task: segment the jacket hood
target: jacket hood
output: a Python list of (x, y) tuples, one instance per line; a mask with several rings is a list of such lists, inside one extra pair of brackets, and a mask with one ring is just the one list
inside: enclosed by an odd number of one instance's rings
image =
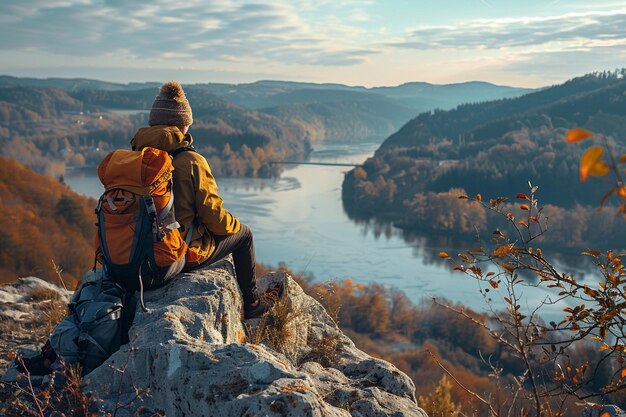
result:
[(157, 125), (155, 126), (140, 128), (131, 141), (132, 150), (141, 150), (146, 147), (153, 147), (164, 151), (169, 152), (182, 147), (190, 146), (193, 141), (192, 137), (188, 134), (184, 135), (176, 126)]

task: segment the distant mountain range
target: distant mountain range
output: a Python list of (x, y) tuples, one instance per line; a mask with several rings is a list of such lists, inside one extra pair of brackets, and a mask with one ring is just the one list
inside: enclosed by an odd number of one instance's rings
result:
[(4, 75), (0, 75), (0, 87), (34, 87), (57, 88), (71, 92), (75, 91), (88, 90), (119, 91), (124, 90), (139, 90), (154, 87), (158, 88), (160, 84), (155, 82), (151, 83), (136, 83), (122, 84), (89, 79), (77, 78), (48, 78), (42, 79), (38, 78), (16, 77)]
[[(351, 86), (334, 83), (315, 83), (263, 80), (252, 83), (236, 84), (213, 83), (184, 85), (189, 87), (202, 89), (244, 107), (259, 109), (297, 103), (317, 101), (335, 101), (358, 100), (358, 96), (349, 96), (340, 94), (348, 92), (377, 95), (398, 101), (405, 106), (419, 112), (432, 109), (450, 109), (460, 104), (516, 97), (533, 91), (532, 89), (495, 85), (487, 82), (477, 81), (440, 85), (423, 82), (410, 82), (396, 86), (367, 88), (362, 86)], [(72, 92), (85, 90), (120, 91), (131, 91), (158, 88), (160, 83), (156, 82), (134, 83), (122, 84), (88, 79), (64, 78), (22, 78), (0, 75), (0, 87), (13, 86), (22, 86), (60, 88)], [(322, 91), (319, 96), (315, 91)], [(340, 93), (334, 95), (330, 92)]]
[[(249, 84), (194, 84), (183, 86), (194, 109), (194, 124), (192, 131), (200, 148), (211, 158), (218, 174), (233, 175), (273, 175), (277, 170), (269, 165), (269, 160), (288, 158), (306, 154), (316, 142), (327, 140), (354, 141), (379, 140), (392, 133), (423, 110), (453, 107), (459, 103), (522, 95), (530, 90), (476, 82), (447, 85), (435, 85), (424, 83), (410, 83), (395, 87), (364, 88), (335, 84), (320, 84), (277, 81), (261, 81)], [(31, 165), (40, 171), (51, 171), (46, 159), (70, 165), (93, 164), (101, 158), (103, 152), (114, 147), (126, 146), (135, 129), (148, 121), (146, 115), (158, 91), (159, 83), (141, 83), (121, 84), (85, 79), (41, 79), (0, 76), (0, 143), (8, 143), (19, 136), (21, 141), (32, 142), (35, 148), (29, 153), (4, 149), (2, 153)], [(230, 152), (226, 159), (222, 153), (227, 143)]]
[[(530, 89), (495, 85), (485, 82), (470, 82), (455, 84), (438, 85), (422, 82), (414, 82), (392, 87), (376, 87), (370, 88), (327, 83), (322, 84), (280, 81), (260, 81), (249, 84), (207, 84), (206, 88), (214, 94), (246, 107), (261, 109), (297, 103), (353, 101), (358, 101), (367, 97), (371, 100), (384, 97), (389, 100), (395, 100), (397, 104), (413, 110), (413, 114), (432, 109), (450, 109), (460, 104), (520, 96), (534, 90)], [(357, 93), (352, 96), (346, 93)]]
[[(470, 82), (457, 84), (439, 85), (419, 82), (390, 87), (378, 87), (370, 88), (327, 83), (321, 84), (283, 81), (260, 81), (247, 84), (227, 84), (213, 83), (185, 85), (185, 89), (191, 97), (194, 92), (208, 93), (243, 107), (276, 116), (284, 121), (297, 120), (299, 124), (307, 124), (313, 119), (313, 140), (360, 140), (367, 137), (380, 139), (392, 133), (413, 117), (424, 111), (434, 109), (450, 109), (460, 104), (520, 96), (531, 91), (530, 89), (500, 86), (484, 82)], [(61, 79), (57, 78), (41, 79), (0, 76), (0, 87), (41, 87), (62, 89), (75, 97), (91, 96), (90, 104), (119, 109), (149, 109), (159, 83), (139, 83), (121, 84), (85, 79)], [(346, 120), (345, 126), (341, 126), (340, 120)]]

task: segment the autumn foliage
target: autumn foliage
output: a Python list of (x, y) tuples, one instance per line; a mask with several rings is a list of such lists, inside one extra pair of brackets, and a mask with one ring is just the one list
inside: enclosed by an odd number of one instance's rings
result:
[[(586, 181), (590, 176), (603, 177), (612, 174), (614, 178), (612, 180), (612, 185), (603, 197), (599, 206), (605, 205), (608, 199), (614, 194), (620, 201), (619, 212), (626, 214), (626, 187), (622, 175), (626, 171), (621, 164), (626, 164), (626, 154), (621, 155), (618, 159), (615, 157), (614, 152), (606, 137), (602, 135), (597, 135), (587, 130), (578, 128), (569, 131), (566, 136), (566, 141), (570, 143), (575, 143), (590, 139), (597, 136), (602, 140), (603, 146), (595, 145), (587, 149), (581, 157), (579, 167), (581, 181)], [(602, 159), (606, 152), (608, 162)]]
[(53, 261), (63, 270), (63, 278), (70, 282), (77, 282), (87, 269), (93, 265), (93, 239), (95, 231), (93, 210), (95, 201), (79, 195), (53, 178), (37, 174), (30, 169), (12, 160), (0, 157), (0, 241), (0, 277), (3, 282), (11, 281), (20, 276), (34, 275), (58, 284), (58, 278)]
[[(522, 366), (521, 362), (500, 347), (482, 327), (469, 325), (464, 317), (435, 304), (426, 301), (417, 305), (410, 301), (402, 292), (379, 285), (358, 283), (349, 278), (339, 281), (324, 283), (309, 280), (292, 273), (306, 292), (322, 303), (344, 332), (361, 349), (373, 356), (390, 361), (412, 378), (416, 386), (416, 392), (422, 397), (418, 405), (435, 413), (463, 411), (464, 415), (486, 416), (488, 409), (457, 384), (442, 380), (444, 366), (466, 387), (483, 395), (496, 397), (501, 394), (490, 376), (492, 370), (480, 357), (488, 357), (501, 364), (503, 370), (502, 381), (512, 384)], [(487, 314), (474, 312), (459, 305), (458, 307), (479, 322), (487, 322), (491, 319)], [(262, 266), (259, 273), (264, 271)]]
[[(443, 304), (449, 310), (455, 312), (483, 330), (522, 365), (512, 385), (496, 384), (508, 396), (500, 399), (473, 393), (488, 409), (490, 416), (500, 416), (504, 409), (508, 415), (541, 417), (566, 416), (577, 406), (616, 401), (626, 393), (626, 272), (623, 261), (626, 255), (614, 250), (600, 251), (588, 249), (581, 253), (591, 258), (596, 267), (595, 279), (591, 282), (560, 271), (545, 257), (541, 248), (541, 237), (548, 232), (549, 218), (535, 196), (539, 188), (529, 183), (529, 193), (518, 193), (512, 202), (503, 196), (486, 200), (479, 194), (474, 197), (460, 194), (459, 199), (480, 205), (501, 218), (502, 227), (478, 237), (480, 246), (461, 252), (456, 257), (442, 251), (439, 256), (450, 261), (454, 269), (463, 272), (483, 284), (481, 292), (492, 313), (487, 323), (456, 307)], [(600, 204), (604, 205), (613, 193), (620, 199), (619, 213), (626, 213), (626, 206), (621, 195), (623, 188), (621, 163), (626, 157), (617, 162), (608, 143), (605, 139), (604, 146), (592, 146), (585, 151), (580, 160), (580, 177), (583, 182), (592, 176), (601, 177), (613, 174), (614, 180)], [(531, 306), (524, 298), (525, 289), (532, 286), (545, 288), (549, 295)], [(566, 142), (577, 143), (594, 137), (591, 132), (575, 128), (566, 134)], [(545, 320), (544, 310), (562, 308), (562, 319)], [(490, 357), (488, 362), (498, 380), (504, 375), (502, 365)], [(494, 308), (493, 297), (501, 298), (504, 308)], [(607, 153), (608, 162), (601, 158)]]
[[(550, 215), (551, 233), (542, 236), (545, 245), (574, 248), (583, 246), (609, 248), (608, 241), (614, 246), (626, 247), (626, 221), (609, 209), (596, 212), (596, 202), (602, 198), (603, 190), (595, 181), (578, 181), (580, 153), (588, 147), (589, 130), (577, 129), (570, 136), (582, 146), (571, 146), (562, 139), (573, 126), (580, 126), (590, 129), (601, 127), (604, 135), (594, 137), (610, 143), (617, 156), (625, 151), (623, 138), (626, 103), (626, 70), (591, 74), (513, 99), (466, 104), (449, 111), (437, 110), (420, 114), (384, 142), (372, 157), (345, 176), (342, 195), (346, 212), (353, 218), (391, 222), (426, 237), (446, 235), (455, 237), (473, 232), (472, 222), (486, 232), (497, 226), (497, 217), (487, 214), (484, 220), (476, 218), (476, 206), (468, 204), (459, 206), (446, 195), (461, 188), (468, 195), (512, 196), (514, 192), (523, 191), (528, 179), (541, 186), (542, 201)], [(604, 155), (588, 167), (585, 178), (604, 173), (611, 164), (605, 147)], [(442, 208), (454, 221), (437, 219)], [(464, 226), (462, 217), (471, 219)], [(621, 192), (626, 195), (626, 187)]]
[[(414, 224), (437, 225), (436, 229), (464, 233), (477, 226), (479, 245), (455, 255), (441, 252), (438, 257), (451, 261), (454, 268), (481, 282), (480, 291), (491, 313), (480, 314), (439, 299), (434, 306), (420, 305), (400, 321), (390, 320), (386, 331), (349, 334), (360, 347), (392, 361), (414, 378), (418, 391), (433, 411), (443, 407), (449, 415), (457, 411), (455, 403), (460, 404), (463, 415), (560, 417), (580, 415), (582, 407), (597, 404), (615, 404), (626, 407), (626, 255), (616, 250), (584, 250), (596, 267), (593, 280), (583, 280), (559, 271), (544, 254), (543, 246), (555, 241), (550, 235), (557, 234), (557, 241), (580, 248), (590, 241), (617, 246), (623, 245), (623, 216), (615, 216), (615, 206), (606, 207), (592, 217), (593, 208), (578, 205), (568, 208), (539, 204), (536, 187), (529, 183), (529, 191), (517, 193), (516, 198), (471, 196), (459, 189), (444, 193), (416, 193), (402, 204), (413, 214)], [(626, 191), (622, 178), (626, 156), (616, 158), (608, 140), (602, 136), (603, 146), (593, 146), (584, 151), (577, 167), (581, 180), (611, 175), (610, 186), (599, 204), (604, 207), (614, 195), (619, 200), (618, 213), (626, 213)], [(373, 176), (366, 166), (355, 170), (347, 180), (360, 189), (364, 204), (398, 200), (395, 195), (390, 199), (384, 195), (398, 188), (385, 189), (388, 176)], [(367, 294), (373, 286), (347, 292), (345, 281), (340, 287), (342, 307), (359, 312), (359, 303), (370, 304)], [(551, 295), (533, 305), (523, 296), (528, 287), (545, 287)], [(566, 134), (567, 143), (583, 142), (597, 135), (583, 129), (573, 129)], [(398, 298), (379, 288), (392, 312)], [(442, 371), (455, 380), (450, 392), (446, 381), (436, 382)], [(422, 169), (428, 173), (428, 162), (419, 162), (413, 166), (416, 176)], [(545, 310), (562, 310), (559, 319), (546, 318)], [(395, 317), (390, 313), (377, 311), (376, 318)], [(341, 323), (351, 329), (350, 320)], [(392, 217), (398, 214), (389, 206)], [(378, 163), (374, 157), (369, 166)], [(378, 172), (386, 170), (379, 164)]]
[[(96, 166), (111, 150), (129, 147), (129, 143), (137, 129), (147, 125), (149, 110), (157, 90), (153, 88), (128, 91), (96, 91), (80, 89), (73, 91), (54, 88), (19, 86), (0, 89), (0, 136), (1, 154), (24, 163), (37, 171), (60, 176), (66, 167)], [(312, 126), (293, 120), (283, 120), (271, 115), (239, 107), (204, 91), (191, 87), (189, 96), (194, 112), (194, 123), (190, 131), (194, 139), (194, 147), (209, 160), (214, 175), (222, 176), (253, 176), (268, 177), (279, 174), (282, 168), (271, 161), (300, 157), (310, 152), (315, 135), (311, 132)]]

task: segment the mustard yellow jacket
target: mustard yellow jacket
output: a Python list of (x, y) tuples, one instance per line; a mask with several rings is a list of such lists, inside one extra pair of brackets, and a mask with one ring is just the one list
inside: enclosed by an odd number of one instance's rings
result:
[[(190, 250), (196, 253), (200, 259), (210, 256), (215, 251), (215, 244), (214, 235), (231, 235), (237, 233), (240, 229), (240, 221), (223, 206), (223, 201), (218, 193), (218, 189), (215, 179), (205, 158), (197, 152), (188, 151), (177, 154), (173, 161), (174, 170), (173, 177), (174, 205), (176, 219), (181, 224), (184, 237), (192, 230)], [(190, 134), (184, 135), (177, 127), (158, 125), (139, 129), (131, 142), (133, 149), (140, 150), (146, 147), (152, 147), (171, 152), (179, 148), (191, 145), (193, 140)]]

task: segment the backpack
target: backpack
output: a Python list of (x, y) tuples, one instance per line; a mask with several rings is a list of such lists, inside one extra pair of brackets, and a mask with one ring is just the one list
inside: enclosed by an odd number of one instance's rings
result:
[(129, 342), (128, 337), (128, 331), (133, 321), (138, 298), (114, 281), (104, 275), (100, 269), (95, 280), (85, 281), (73, 295), (69, 305), (69, 315), (59, 323), (50, 336), (49, 341), (50, 345), (56, 354), (62, 357), (66, 363), (80, 363), (83, 368), (83, 375), (87, 374), (99, 366), (123, 345)]
[(147, 147), (139, 151), (123, 150), (116, 150), (107, 155), (98, 167), (98, 175), (105, 189), (96, 206), (97, 221), (96, 260), (102, 264), (106, 274), (128, 291), (141, 290), (140, 300), (143, 310), (143, 290), (159, 287), (167, 282), (184, 267), (187, 245), (178, 231), (179, 225), (175, 218), (173, 206), (174, 200), (172, 189), (172, 158), (167, 152), (154, 148)]

